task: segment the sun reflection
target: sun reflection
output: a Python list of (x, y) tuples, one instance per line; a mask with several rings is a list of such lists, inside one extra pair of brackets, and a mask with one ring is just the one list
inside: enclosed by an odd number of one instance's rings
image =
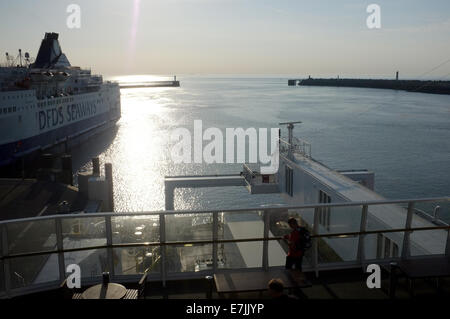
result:
[[(167, 105), (174, 102), (166, 88), (137, 89), (122, 90), (121, 94), (122, 116), (118, 123), (119, 129), (117, 136), (113, 143), (101, 156), (102, 162), (112, 162), (114, 172), (114, 187), (115, 209), (122, 212), (131, 211), (152, 211), (164, 209), (164, 176), (168, 174), (170, 163), (168, 159), (168, 133), (174, 123), (173, 112)], [(125, 81), (148, 80), (150, 76), (131, 76), (127, 77), (118, 77), (114, 80)]]

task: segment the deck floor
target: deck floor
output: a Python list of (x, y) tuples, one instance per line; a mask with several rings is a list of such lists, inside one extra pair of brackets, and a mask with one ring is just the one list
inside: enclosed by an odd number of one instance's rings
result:
[[(319, 278), (315, 278), (312, 274), (308, 274), (308, 279), (313, 285), (307, 288), (301, 288), (300, 291), (290, 291), (301, 300), (372, 300), (389, 299), (388, 289), (389, 287), (389, 279), (386, 273), (382, 275), (381, 289), (369, 289), (366, 284), (367, 274), (362, 273), (361, 269), (352, 269), (348, 270), (339, 270), (320, 273)], [(209, 290), (207, 281), (203, 279), (193, 279), (189, 280), (184, 280), (168, 281), (165, 288), (162, 287), (161, 282), (149, 282), (146, 291), (146, 299), (207, 299), (207, 294)], [(444, 278), (440, 279), (440, 291), (436, 290), (435, 280), (425, 280), (421, 279), (415, 280), (414, 289), (414, 297), (410, 294), (408, 281), (404, 278), (399, 278), (396, 291), (396, 298), (401, 300), (413, 298), (416, 299), (423, 299), (450, 298), (450, 278)], [(219, 296), (214, 288), (212, 295), (212, 299), (271, 299), (267, 291), (257, 292), (234, 293), (224, 294)], [(53, 298), (56, 292), (43, 292), (37, 294), (20, 296), (15, 298), (23, 299), (32, 298)], [(136, 288), (128, 283), (122, 283), (129, 288)]]

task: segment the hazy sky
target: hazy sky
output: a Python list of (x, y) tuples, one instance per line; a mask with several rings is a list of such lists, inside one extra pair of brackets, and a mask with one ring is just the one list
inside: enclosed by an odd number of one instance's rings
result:
[[(60, 33), (60, 42), (72, 65), (90, 67), (97, 72), (109, 75), (132, 74), (291, 74), (319, 76), (357, 76), (392, 77), (398, 69), (402, 77), (417, 77), (450, 58), (450, 0), (374, 0), (370, 1), (352, 0), (306, 1), (292, 0), (86, 0), (0, 0), (0, 49), (2, 62), (5, 52), (15, 53), (19, 47), (35, 57), (44, 33), (50, 31)], [(367, 16), (366, 8), (371, 2), (381, 6), (381, 29), (369, 29), (366, 24)], [(81, 6), (81, 29), (69, 29), (66, 24), (67, 16), (66, 7), (73, 3)], [(450, 62), (428, 75), (438, 79), (450, 73)]]

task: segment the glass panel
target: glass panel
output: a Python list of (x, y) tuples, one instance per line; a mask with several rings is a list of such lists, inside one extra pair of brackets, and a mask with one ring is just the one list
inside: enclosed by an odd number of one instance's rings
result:
[(89, 249), (91, 250), (86, 250), (71, 252), (64, 253), (65, 265), (66, 267), (71, 264), (76, 264), (80, 266), (81, 272), (81, 276), (82, 280), (89, 279), (95, 279), (100, 278), (103, 272), (110, 272), (109, 266), (107, 260), (107, 254), (106, 249)]
[[(299, 217), (302, 211), (298, 210), (293, 210), (289, 211), (286, 209), (284, 210), (268, 211), (269, 215), (269, 238), (282, 237), (288, 234), (291, 230), (287, 222), (291, 216)], [(287, 241), (283, 240), (277, 240), (275, 241), (269, 241), (268, 254), (270, 267), (277, 266), (285, 266), (285, 260), (288, 249)]]
[(3, 260), (0, 260), (0, 295), (4, 292), (5, 288), (4, 278), (4, 265)]
[(284, 266), (285, 264), (287, 252), (288, 249), (287, 244), (285, 240), (275, 240), (273, 241), (269, 241), (268, 253), (269, 259), (269, 265), (270, 267), (277, 266)]
[(183, 214), (167, 215), (165, 216), (166, 236), (166, 242), (183, 241), (212, 240), (213, 234), (213, 214), (208, 213), (206, 214)]
[(188, 272), (196, 272), (204, 270), (212, 269), (213, 265), (212, 250), (212, 244), (199, 245), (195, 245), (187, 244), (186, 245), (168, 246), (166, 248), (167, 264), (167, 270), (169, 273)]
[[(424, 231), (413, 231), (410, 235), (410, 244), (411, 242), (410, 252), (412, 256), (430, 255), (439, 254), (445, 254), (445, 251), (447, 239), (447, 230), (426, 230)], [(412, 228), (431, 227), (439, 226), (437, 224), (433, 223), (429, 216), (425, 215), (423, 211), (415, 211), (415, 214), (413, 214), (412, 224)]]
[(390, 259), (400, 257), (402, 252), (403, 232), (389, 232), (391, 233), (386, 233), (370, 234), (365, 236), (365, 260), (376, 259)]
[(7, 232), (9, 252), (11, 254), (15, 254), (31, 252), (36, 252), (50, 250), (56, 250), (55, 222), (52, 218), (48, 220), (41, 220), (37, 221), (13, 223), (7, 224)]
[(11, 288), (18, 288), (27, 286), (38, 283), (57, 281), (59, 280), (59, 271), (57, 254), (52, 254), (50, 255), (34, 256), (14, 258), (10, 260), (10, 274)]
[(278, 215), (278, 221), (277, 219), (278, 224), (277, 226), (280, 230), (280, 235), (284, 235), (288, 234), (292, 231), (288, 223), (289, 218), (293, 217), (297, 219), (298, 224), (305, 227), (312, 233), (313, 226), (314, 222), (314, 209), (288, 209), (287, 213), (283, 213)]
[[(370, 205), (368, 208), (368, 217), (366, 230), (370, 231), (377, 230), (400, 229), (405, 229), (407, 213), (407, 209), (398, 204), (388, 204), (384, 205)], [(391, 232), (389, 233), (369, 234), (365, 236), (365, 255), (366, 259), (386, 259), (401, 255), (403, 242), (404, 232)]]
[(139, 215), (137, 216), (120, 216), (111, 218), (112, 230), (113, 244), (128, 243), (157, 242), (159, 242), (160, 233), (159, 230), (159, 215)]
[(101, 246), (106, 245), (105, 224), (105, 217), (87, 217), (85, 218), (70, 218), (62, 219), (61, 224), (62, 224), (63, 244), (64, 249), (71, 249), (84, 247)]
[(155, 246), (150, 247), (141, 247), (119, 248), (114, 249), (114, 269), (116, 275), (122, 275), (143, 274), (146, 269), (151, 273), (160, 272), (160, 266), (161, 259), (160, 252), (160, 248)]
[(228, 212), (219, 214), (219, 223), (221, 231), (218, 238), (231, 239), (262, 238), (264, 233), (263, 211), (246, 211), (244, 212)]
[(240, 242), (238, 243), (228, 243), (219, 245), (218, 254), (221, 258), (221, 263), (218, 264), (218, 268), (225, 269), (247, 268), (258, 267), (262, 267), (262, 256), (263, 246), (262, 242)]
[[(318, 210), (319, 230), (319, 234), (333, 234), (359, 232), (361, 225), (362, 206), (349, 206), (347, 207), (326, 207)], [(323, 263), (345, 261), (353, 261), (357, 259), (358, 236), (342, 235), (338, 237), (322, 237), (318, 239), (319, 243), (319, 263)]]
[[(3, 256), (3, 232), (4, 226), (2, 225), (0, 225), (0, 256)], [(0, 278), (0, 282), (2, 279), (3, 278)]]
[(362, 206), (349, 206), (347, 207), (338, 207), (322, 208), (319, 212), (320, 219), (319, 233), (337, 233), (356, 232), (360, 231), (362, 211)]
[(429, 215), (432, 219), (436, 216), (437, 218), (438, 219), (446, 223), (450, 223), (450, 203), (449, 201), (445, 202), (423, 202), (415, 203), (414, 207), (419, 214), (425, 214)]
[[(349, 261), (355, 261), (357, 257), (358, 237), (354, 236), (343, 236), (339, 237), (321, 238), (319, 240), (318, 252), (318, 256), (319, 264), (334, 262)], [(312, 249), (308, 252), (311, 253)]]
[(376, 230), (397, 229), (401, 229), (405, 228), (407, 214), (407, 210), (399, 205), (391, 204), (387, 204), (385, 205), (370, 205), (368, 208), (368, 219), (367, 230)]
[[(230, 212), (219, 214), (219, 239), (232, 240), (240, 239), (263, 238), (264, 234), (264, 230), (263, 211), (251, 211), (247, 212)], [(219, 246), (218, 254), (223, 257), (224, 262), (218, 268), (239, 268), (262, 267), (262, 261), (263, 241), (257, 242), (249, 242), (227, 243)]]

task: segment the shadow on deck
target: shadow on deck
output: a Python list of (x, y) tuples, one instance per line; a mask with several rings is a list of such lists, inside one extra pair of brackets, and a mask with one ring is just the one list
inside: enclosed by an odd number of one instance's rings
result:
[[(315, 278), (314, 273), (307, 273), (307, 277), (313, 286), (307, 288), (295, 289), (289, 292), (295, 295), (301, 300), (322, 300), (359, 299), (372, 300), (389, 299), (389, 274), (384, 270), (382, 270), (382, 281), (380, 289), (369, 289), (365, 283), (369, 274), (363, 272), (361, 268), (353, 269), (322, 271), (319, 278)], [(206, 299), (210, 290), (209, 282), (205, 279), (187, 279), (183, 280), (166, 281), (166, 287), (162, 287), (162, 282), (158, 281), (149, 281), (146, 286), (145, 299)], [(427, 280), (423, 279), (415, 280), (414, 287), (414, 297), (411, 293), (409, 283), (405, 278), (399, 278), (398, 280), (395, 299), (399, 299), (450, 298), (450, 278), (443, 278), (439, 280), (439, 290), (436, 286), (436, 280)], [(213, 286), (212, 299), (218, 299), (222, 298), (231, 299), (270, 299), (269, 293), (265, 290), (260, 292), (241, 292), (229, 294), (219, 295)], [(16, 297), (13, 299), (43, 298), (47, 299), (52, 298), (58, 298), (58, 290), (42, 292)], [(135, 289), (135, 285), (128, 283), (121, 283), (128, 288)], [(82, 287), (85, 289), (89, 287)]]

